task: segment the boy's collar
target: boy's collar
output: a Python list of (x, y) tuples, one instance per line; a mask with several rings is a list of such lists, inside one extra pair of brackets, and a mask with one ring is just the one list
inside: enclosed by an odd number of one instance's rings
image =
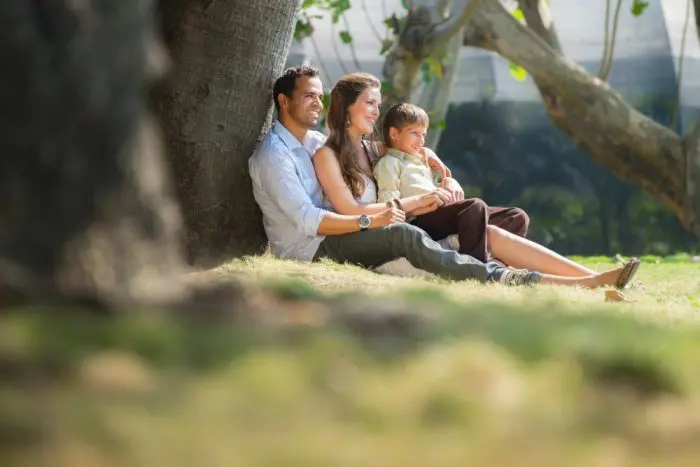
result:
[(403, 159), (413, 159), (421, 161), (423, 160), (422, 156), (418, 154), (408, 153), (395, 148), (387, 148), (386, 153), (387, 155), (391, 155), (398, 158)]

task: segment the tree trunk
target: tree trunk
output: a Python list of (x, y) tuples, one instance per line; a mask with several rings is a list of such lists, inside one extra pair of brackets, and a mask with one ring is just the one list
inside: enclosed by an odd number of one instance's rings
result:
[(117, 304), (177, 298), (178, 289), (160, 287), (181, 270), (177, 235), (180, 223), (179, 212), (172, 198), (154, 125), (148, 121), (146, 105), (147, 85), (158, 70), (148, 53), (153, 51), (152, 1), (148, 0), (94, 0), (89, 2), (4, 0), (0, 9), (0, 64), (5, 80), (0, 89), (0, 291), (0, 307), (19, 301), (66, 298), (109, 304)]
[[(470, 20), (465, 35), (468, 44), (494, 51), (524, 67), (531, 75), (542, 93), (548, 111), (554, 123), (597, 162), (621, 178), (640, 186), (675, 212), (686, 227), (700, 235), (700, 226), (690, 208), (698, 204), (696, 193), (690, 192), (685, 170), (689, 156), (679, 135), (628, 106), (616, 91), (600, 80), (587, 74), (582, 68), (566, 60), (531, 31), (517, 22), (497, 0), (484, 0)], [(690, 177), (697, 180), (698, 172), (693, 171)]]
[(253, 198), (247, 163), (261, 134), (269, 125), (271, 114), (271, 93), (273, 81), (282, 73), (291, 41), (300, 0), (160, 0), (165, 39), (175, 63), (174, 72), (154, 96), (165, 128), (169, 161), (173, 170), (178, 198), (182, 207), (186, 228), (186, 248), (189, 262), (207, 263), (245, 254), (261, 253), (266, 243), (259, 210)]

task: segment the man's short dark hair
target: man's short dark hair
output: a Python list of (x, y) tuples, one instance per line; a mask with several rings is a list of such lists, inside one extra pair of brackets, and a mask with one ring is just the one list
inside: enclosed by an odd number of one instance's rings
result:
[(276, 109), (279, 114), (280, 108), (278, 97), (280, 93), (290, 98), (295, 87), (297, 78), (305, 76), (311, 78), (315, 78), (319, 76), (319, 71), (315, 68), (303, 65), (305, 66), (297, 66), (286, 69), (283, 73), (275, 82), (273, 88), (273, 97)]

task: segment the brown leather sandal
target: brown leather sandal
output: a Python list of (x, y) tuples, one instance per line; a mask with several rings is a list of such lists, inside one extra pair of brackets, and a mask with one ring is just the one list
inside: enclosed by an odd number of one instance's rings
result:
[(641, 263), (638, 258), (632, 258), (626, 262), (622, 270), (615, 283), (615, 287), (620, 290), (625, 289), (632, 280), (638, 271)]

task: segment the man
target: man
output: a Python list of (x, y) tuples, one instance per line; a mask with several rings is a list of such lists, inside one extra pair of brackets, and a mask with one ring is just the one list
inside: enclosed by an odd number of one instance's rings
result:
[[(349, 262), (367, 267), (374, 267), (404, 256), (413, 266), (449, 279), (476, 279), (482, 281), (500, 281), (515, 284), (538, 282), (541, 277), (540, 273), (511, 271), (495, 263), (483, 263), (469, 256), (443, 249), (419, 228), (404, 222), (403, 212), (391, 207), (376, 216), (356, 216), (340, 215), (323, 207), (321, 187), (316, 177), (312, 161), (313, 154), (325, 141), (325, 135), (310, 129), (318, 124), (322, 109), (323, 88), (316, 69), (304, 66), (288, 68), (274, 84), (273, 92), (278, 118), (249, 161), (249, 169), (253, 184), (254, 196), (262, 211), (264, 227), (274, 254), (279, 257), (307, 261), (329, 258), (338, 262)], [(388, 225), (379, 229), (376, 225)]]

